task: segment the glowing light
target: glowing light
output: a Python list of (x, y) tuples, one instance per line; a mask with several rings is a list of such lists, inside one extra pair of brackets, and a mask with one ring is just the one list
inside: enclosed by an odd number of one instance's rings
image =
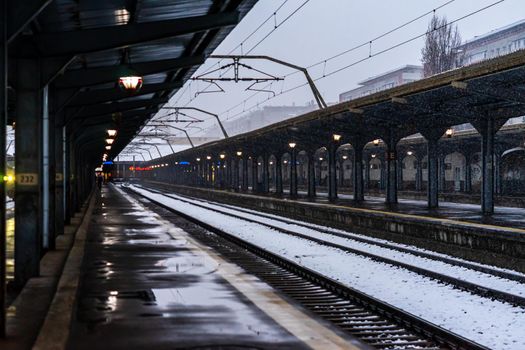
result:
[(196, 161), (199, 162), (201, 161), (201, 158), (196, 158)]
[(105, 149), (109, 151), (110, 149), (111, 151), (111, 145), (107, 145), (106, 147), (105, 145)]
[(108, 131), (107, 129), (107, 133), (109, 137), (113, 137), (112, 138), (116, 136), (117, 132), (117, 130), (113, 129), (109, 129)]
[(212, 157), (208, 155), (209, 156), (206, 156), (207, 161), (208, 160), (211, 160)]
[(294, 148), (296, 147), (296, 143), (294, 142), (290, 142), (289, 145), (289, 147), (293, 149)]
[(376, 158), (376, 154), (372, 154), (371, 156), (372, 158)]
[(142, 87), (143, 81), (142, 77), (140, 76), (124, 76), (119, 78), (119, 85), (122, 89), (126, 91), (133, 92), (138, 91)]
[(225, 158), (225, 154), (220, 154), (220, 159), (224, 159)]
[(108, 138), (107, 140), (106, 138), (106, 142), (108, 145), (112, 145), (114, 143), (114, 139), (110, 138)]
[(445, 135), (449, 138), (451, 138), (453, 136), (454, 132), (455, 131), (451, 128), (450, 128), (446, 130)]
[(339, 142), (340, 141), (342, 136), (338, 134), (333, 134), (333, 139), (335, 142)]
[(236, 152), (237, 156), (240, 156), (238, 157), (242, 156), (242, 151), (238, 151)]
[(344, 160), (348, 159), (348, 156), (347, 155), (343, 155), (342, 157)]
[(413, 156), (413, 151), (407, 151), (407, 155), (411, 156), (412, 154)]
[(379, 146), (380, 140), (379, 139), (375, 139), (374, 141), (373, 139), (373, 144), (377, 146), (378, 144)]

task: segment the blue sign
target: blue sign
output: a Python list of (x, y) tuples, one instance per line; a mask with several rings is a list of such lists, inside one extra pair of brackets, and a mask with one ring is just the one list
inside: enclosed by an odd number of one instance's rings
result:
[(189, 165), (190, 163), (186, 161), (182, 161), (178, 163), (181, 165)]
[(104, 160), (103, 165), (113, 165), (113, 161), (105, 161)]

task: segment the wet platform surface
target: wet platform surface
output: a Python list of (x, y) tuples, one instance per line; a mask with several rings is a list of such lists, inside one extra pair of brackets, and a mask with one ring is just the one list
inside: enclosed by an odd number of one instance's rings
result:
[(202, 250), (188, 242), (180, 229), (139, 204), (128, 200), (121, 191), (111, 186), (103, 189), (89, 229), (79, 291), (68, 349), (176, 349), (181, 348), (206, 349), (307, 349), (306, 345), (263, 312), (219, 274), (217, 263)]
[[(385, 211), (403, 214), (414, 215), (425, 217), (439, 218), (497, 226), (525, 229), (525, 208), (501, 207), (495, 207), (495, 213), (491, 216), (485, 216), (481, 214), (481, 205), (449, 202), (439, 202), (439, 208), (433, 209), (428, 209), (426, 201), (399, 198), (397, 205), (386, 205), (384, 197), (365, 196), (365, 201), (360, 203), (353, 202), (353, 196), (349, 194), (339, 194), (337, 200), (333, 201), (328, 201), (327, 194), (319, 191), (315, 199), (308, 198), (305, 191), (299, 191), (299, 196), (295, 199), (301, 202), (331, 204), (380, 211)], [(277, 198), (287, 198), (287, 195), (283, 196), (277, 196), (272, 194), (268, 195)]]

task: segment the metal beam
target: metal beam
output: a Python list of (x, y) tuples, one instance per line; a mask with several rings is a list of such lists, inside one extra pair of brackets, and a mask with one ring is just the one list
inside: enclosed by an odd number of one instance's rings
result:
[(193, 107), (166, 107), (163, 109), (169, 109), (178, 111), (183, 110), (194, 110), (214, 117), (217, 121), (219, 125), (225, 139), (229, 137), (218, 115), (214, 113), (209, 112), (199, 108)]
[[(117, 82), (120, 75), (121, 69), (127, 67), (126, 65), (116, 65), (114, 66), (107, 66), (94, 68), (70, 70), (65, 72), (62, 76), (56, 79), (55, 84), (58, 88), (83, 87), (112, 82)], [(203, 64), (206, 58), (202, 55), (146, 62), (133, 63), (132, 68), (144, 76), (147, 75), (160, 73), (180, 68), (196, 66)]]
[(57, 78), (59, 74), (64, 72), (67, 68), (76, 58), (76, 56), (66, 56), (62, 57), (58, 57), (46, 58), (42, 59), (42, 87), (48, 85)]
[[(8, 6), (8, 0), (0, 0), (0, 94), (0, 148), (3, 152), (0, 152), (0, 176), (4, 176), (6, 169), (6, 162), (7, 158), (6, 145), (6, 131), (8, 104), (8, 97), (7, 92), (8, 60), (7, 49), (8, 51), (7, 34), (8, 30), (6, 10)], [(6, 334), (6, 310), (7, 302), (6, 279), (6, 247), (7, 243), (6, 230), (6, 214), (5, 209), (6, 189), (3, 177), (0, 181), (0, 221), (1, 225), (0, 230), (0, 338), (4, 338)]]
[[(124, 121), (124, 125), (131, 121), (135, 121), (137, 119), (144, 118), (144, 117), (157, 112), (159, 110), (156, 108), (148, 108), (150, 109), (134, 110), (122, 112), (122, 120)], [(111, 123), (113, 122), (113, 118), (112, 114), (106, 114), (104, 115), (92, 117), (83, 121), (82, 126), (88, 126), (102, 124)]]
[(98, 104), (111, 101), (114, 101), (126, 98), (154, 93), (165, 90), (179, 88), (182, 86), (182, 82), (179, 81), (175, 82), (148, 84), (140, 89), (140, 91), (135, 93), (130, 94), (130, 93), (117, 88), (99, 89), (82, 92), (76, 95), (68, 104), (68, 106), (73, 107)]
[(37, 16), (53, 1), (51, 0), (37, 0), (11, 1), (6, 0), (7, 4), (7, 41), (9, 43)]
[(87, 118), (115, 113), (122, 112), (145, 107), (150, 106), (162, 104), (168, 102), (168, 98), (159, 98), (155, 99), (143, 99), (134, 101), (120, 102), (111, 103), (96, 105), (88, 106), (82, 109), (82, 111), (74, 116), (75, 119), (82, 118)]
[(132, 45), (193, 33), (226, 26), (235, 25), (239, 22), (240, 16), (237, 11), (207, 15), (144, 23), (137, 23), (131, 24), (64, 32), (42, 33), (35, 35), (35, 42), (44, 56), (73, 55), (122, 48)]

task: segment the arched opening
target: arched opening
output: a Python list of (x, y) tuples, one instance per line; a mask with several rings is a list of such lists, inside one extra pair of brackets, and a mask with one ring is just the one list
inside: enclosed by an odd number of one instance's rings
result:
[(502, 189), (504, 195), (525, 195), (525, 148), (518, 147), (504, 152), (501, 161)]
[(454, 152), (446, 155), (444, 160), (445, 166), (445, 191), (450, 192), (459, 192), (465, 190), (465, 172), (466, 160), (464, 155), (458, 152)]
[(417, 161), (417, 157), (413, 154), (413, 151), (408, 151), (406, 156), (402, 160), (401, 170), (402, 172), (401, 176), (402, 180), (401, 187), (400, 185), (400, 190), (416, 190)]

